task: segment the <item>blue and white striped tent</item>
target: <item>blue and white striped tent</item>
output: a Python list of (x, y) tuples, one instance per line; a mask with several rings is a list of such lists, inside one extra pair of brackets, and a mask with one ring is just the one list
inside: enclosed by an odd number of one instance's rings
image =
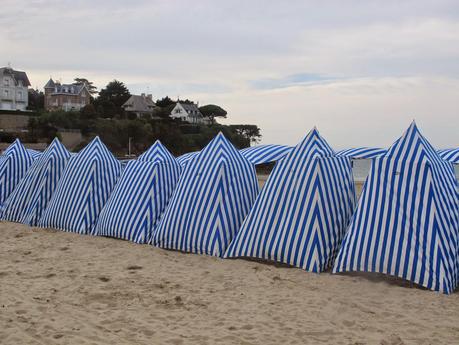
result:
[(458, 278), (459, 195), (458, 186), (451, 163), (442, 160), (432, 146), (421, 134), (413, 121), (404, 135), (391, 146), (386, 155), (374, 159), (357, 208), (347, 233), (344, 239), (334, 267), (334, 272), (357, 271), (376, 272), (399, 277), (436, 291), (451, 293), (457, 285)]
[(98, 137), (97, 137), (84, 148), (76, 155), (71, 157), (53, 196), (39, 223), (40, 227), (49, 227), (84, 234), (90, 233), (95, 225), (100, 212), (108, 199), (119, 177), (121, 170), (121, 164), (111, 153)]
[(243, 157), (224, 136), (220, 133), (187, 165), (181, 177), (167, 209), (157, 228), (154, 233), (153, 244), (163, 248), (217, 256), (222, 256), (250, 209), (257, 195), (259, 189), (254, 166)]
[(333, 150), (314, 128), (284, 159), (277, 163), (255, 204), (227, 251), (224, 257), (247, 257), (264, 259), (284, 263), (314, 272), (320, 272), (331, 266), (354, 209), (355, 203), (355, 192), (350, 159), (346, 157), (336, 157)]
[(387, 152), (387, 149), (377, 148), (363, 147), (359, 147), (361, 148), (354, 148), (342, 150), (337, 152), (335, 156), (341, 156), (348, 157), (352, 159), (369, 159), (377, 157), (383, 155)]
[(271, 144), (267, 144), (265, 145), (260, 145), (246, 148), (239, 151), (249, 162), (256, 165), (279, 161), (289, 153), (294, 148), (290, 146)]
[(27, 149), (27, 151), (32, 158), (34, 160), (38, 159), (42, 153), (43, 152), (32, 149)]
[(19, 139), (16, 139), (0, 156), (0, 205), (2, 205), (12, 192), (21, 179), (24, 177), (27, 171), (34, 161), (34, 156), (30, 154), (26, 148), (21, 143)]
[(180, 167), (176, 160), (158, 140), (151, 148), (140, 156), (138, 160), (129, 161), (121, 177), (108, 201), (100, 215), (94, 234), (104, 236), (119, 238), (139, 243), (151, 243), (153, 231), (160, 217), (164, 211), (171, 197), (180, 176)]
[(17, 222), (19, 222), (35, 226), (46, 208), (53, 193), (70, 157), (70, 153), (66, 149), (56, 137), (51, 144), (39, 157), (32, 165), (24, 177), (19, 183), (4, 204), (3, 210), (2, 219)]
[(197, 151), (193, 152), (189, 152), (177, 157), (176, 159), (179, 164), (182, 168), (185, 167), (187, 163), (200, 153), (200, 151)]
[(454, 148), (456, 149), (448, 149), (438, 150), (438, 153), (442, 159), (443, 159), (454, 164), (459, 164), (459, 148)]

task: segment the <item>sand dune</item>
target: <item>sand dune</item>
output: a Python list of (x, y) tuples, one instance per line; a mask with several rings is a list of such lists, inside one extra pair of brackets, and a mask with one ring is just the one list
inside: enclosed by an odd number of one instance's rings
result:
[(392, 279), (354, 275), (333, 276), (327, 273), (318, 275), (295, 269), (242, 260), (228, 260), (174, 252), (118, 240), (34, 228), (2, 222), (0, 226), (2, 237), (0, 245), (0, 344), (386, 344), (459, 344), (459, 292), (447, 296), (416, 288)]

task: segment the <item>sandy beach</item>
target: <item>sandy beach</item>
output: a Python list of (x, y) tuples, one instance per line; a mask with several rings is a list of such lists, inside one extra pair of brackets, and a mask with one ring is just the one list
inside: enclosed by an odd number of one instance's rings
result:
[(12, 223), (1, 222), (0, 265), (0, 344), (321, 344), (456, 344), (459, 339), (459, 292), (448, 296), (410, 286), (406, 283), (389, 278), (306, 273), (302, 270), (243, 260), (228, 260), (169, 251), (119, 240), (34, 228)]

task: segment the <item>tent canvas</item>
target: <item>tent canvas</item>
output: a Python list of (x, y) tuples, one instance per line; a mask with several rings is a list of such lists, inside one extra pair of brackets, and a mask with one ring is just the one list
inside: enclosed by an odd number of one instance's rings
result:
[(346, 157), (336, 157), (328, 143), (321, 137), (315, 128), (283, 159), (278, 162), (237, 235), (229, 246), (225, 257), (247, 257), (264, 259), (284, 263), (314, 272), (323, 271), (331, 265), (344, 234), (355, 205), (355, 192), (350, 159)]
[(254, 166), (243, 157), (224, 136), (220, 133), (192, 160), (186, 165), (169, 205), (157, 228), (154, 233), (153, 240), (154, 245), (164, 248), (209, 255), (222, 256), (250, 209), (255, 199), (259, 189)]
[(2, 217), (5, 220), (24, 223), (35, 226), (46, 208), (53, 193), (71, 155), (56, 137), (50, 145), (38, 158), (32, 165), (13, 192), (5, 202)]
[(414, 121), (403, 136), (392, 145), (386, 154), (373, 160), (358, 206), (342, 245), (334, 267), (334, 272), (358, 271), (375, 272), (399, 277), (430, 289), (450, 294), (457, 285), (458, 274), (459, 198), (458, 184), (451, 164), (441, 159), (435, 150), (421, 134)]
[(151, 243), (153, 231), (160, 217), (164, 211), (174, 190), (180, 175), (180, 167), (176, 160), (158, 140), (151, 148), (140, 156), (138, 160), (129, 161), (107, 203), (100, 214), (94, 234), (104, 236), (119, 238), (139, 243)]
[(110, 195), (121, 172), (121, 164), (111, 153), (98, 137), (97, 137), (84, 148), (76, 155), (71, 157), (63, 175), (59, 182), (55, 192), (50, 201), (48, 207), (45, 211), (42, 218), (38, 224), (42, 227), (49, 227), (83, 234), (87, 234), (91, 232), (104, 205)]
[(2, 205), (13, 191), (16, 186), (26, 173), (29, 168), (32, 164), (35, 156), (30, 154), (26, 148), (22, 144), (18, 138), (0, 155), (0, 205)]

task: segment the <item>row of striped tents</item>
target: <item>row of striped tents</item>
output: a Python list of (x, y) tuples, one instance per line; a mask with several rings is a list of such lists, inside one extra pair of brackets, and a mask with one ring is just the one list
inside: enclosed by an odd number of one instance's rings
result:
[(438, 153), (441, 158), (445, 160), (454, 164), (459, 164), (459, 148), (454, 148), (456, 149), (448, 149), (438, 150)]
[(262, 164), (279, 161), (291, 151), (294, 147), (284, 145), (269, 144), (265, 145), (261, 145), (245, 148), (240, 150), (240, 153), (250, 162), (255, 165)]
[(49, 227), (84, 234), (91, 233), (95, 225), (100, 212), (108, 199), (121, 173), (121, 164), (111, 153), (98, 137), (97, 137), (84, 148), (76, 155), (71, 157), (53, 196), (38, 225), (42, 227)]
[(60, 141), (56, 138), (44, 152), (38, 156), (38, 158), (32, 165), (24, 177), (19, 183), (4, 204), (3, 210), (2, 219), (10, 221), (19, 222), (35, 226), (45, 210), (70, 157), (70, 154)]
[(237, 235), (229, 247), (225, 257), (247, 257), (265, 259), (287, 264), (314, 272), (319, 272), (330, 268), (344, 234), (355, 206), (355, 192), (350, 159), (346, 157), (336, 157), (334, 152), (315, 128), (282, 160), (278, 162)]
[(153, 244), (163, 248), (208, 255), (222, 256), (251, 208), (259, 190), (254, 166), (243, 157), (220, 132), (185, 168), (170, 202), (153, 236)]
[(451, 293), (458, 284), (459, 262), (459, 191), (452, 164), (441, 159), (431, 145), (421, 134), (413, 121), (403, 136), (393, 144), (385, 155), (374, 159), (357, 208), (343, 242), (334, 267), (334, 272), (359, 271), (381, 273), (402, 278), (432, 290)]
[(352, 159), (370, 159), (383, 155), (387, 152), (387, 149), (377, 148), (363, 147), (359, 147), (361, 148), (352, 148), (339, 151), (335, 154), (338, 156), (348, 157)]
[(158, 140), (153, 146), (136, 160), (129, 161), (107, 203), (101, 213), (93, 234), (124, 239), (139, 243), (151, 243), (152, 235), (158, 220), (164, 211), (174, 190), (180, 175), (180, 167), (176, 160)]
[(13, 191), (16, 186), (25, 175), (27, 171), (32, 164), (36, 156), (31, 154), (22, 144), (19, 139), (16, 139), (3, 153), (0, 157), (0, 206), (4, 206), (2, 205)]

